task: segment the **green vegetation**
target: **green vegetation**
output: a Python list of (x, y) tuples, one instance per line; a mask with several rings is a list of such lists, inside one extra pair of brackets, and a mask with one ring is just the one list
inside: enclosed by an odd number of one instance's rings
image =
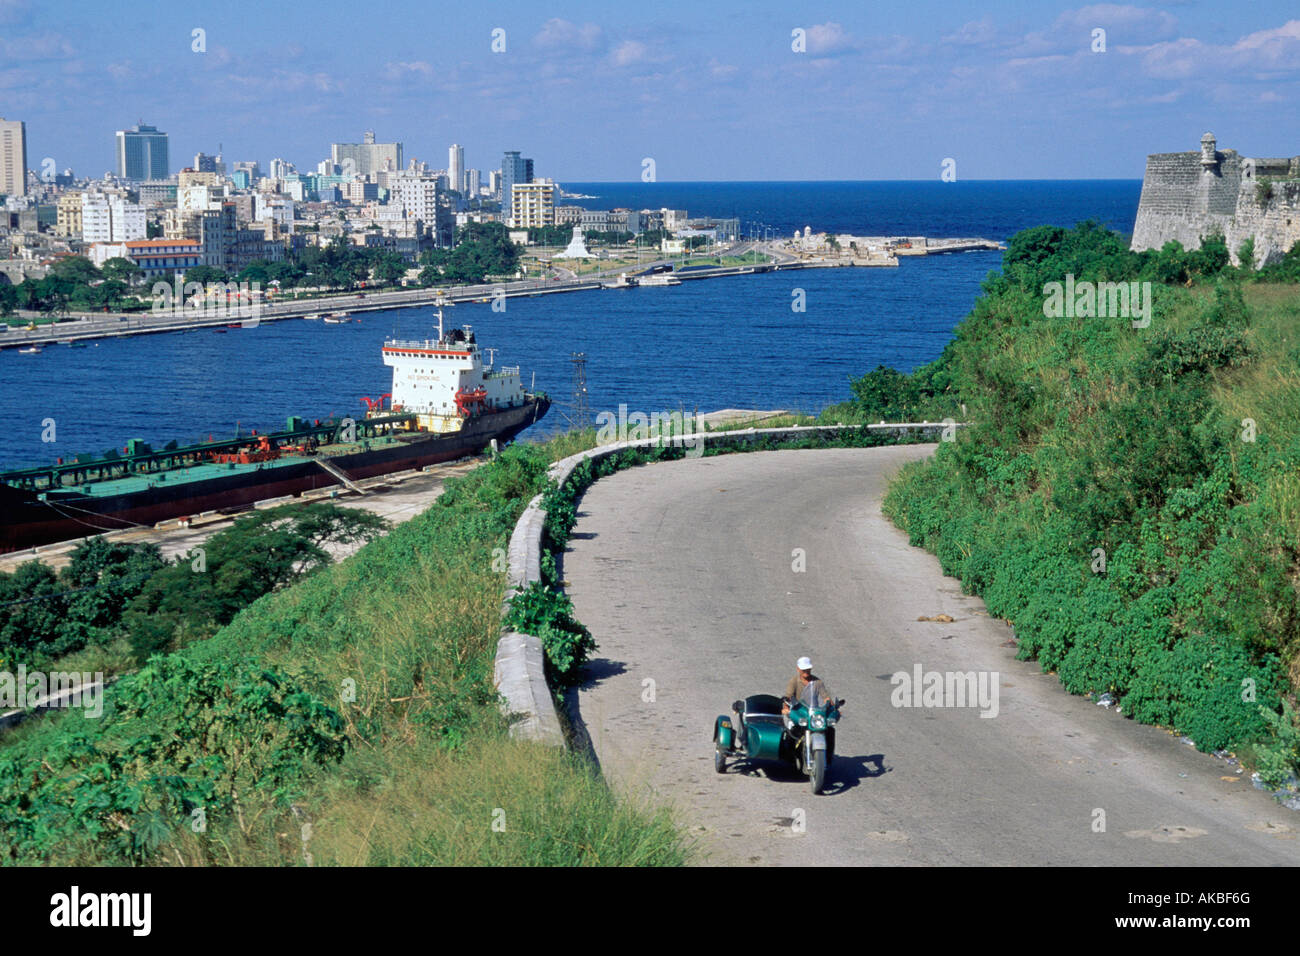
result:
[[(1172, 241), (1159, 251), (1133, 254), (1122, 237), (1087, 222), (1071, 230), (1045, 226), (1019, 233), (941, 359), (906, 376), (882, 367), (853, 382), (854, 400), (825, 414), (859, 421), (950, 418), (973, 422), (927, 461), (905, 467), (885, 500), (885, 511), (997, 616), (1014, 623), (1021, 659), (1035, 659), (1073, 693), (1110, 693), (1121, 701), (1124, 714), (1190, 735), (1201, 749), (1245, 748), (1272, 785), (1296, 768), (1294, 699), (1300, 675), (1300, 353), (1295, 335), (1300, 303), (1296, 288), (1265, 284), (1268, 279), (1300, 276), (1300, 251), (1243, 283), (1218, 236), (1190, 254)], [(1078, 281), (1152, 281), (1153, 300), (1150, 327), (1135, 328), (1129, 318), (1054, 318), (1045, 315), (1046, 285), (1069, 275)]]
[(295, 258), (276, 262), (260, 260), (253, 262), (233, 276), (207, 266), (191, 270), (185, 274), (186, 281), (211, 282), (256, 282), (264, 289), (276, 284), (281, 290), (323, 288), (330, 290), (350, 291), (363, 285), (372, 288), (395, 284), (405, 273), (407, 266), (400, 254), (382, 248), (358, 246), (339, 235), (322, 247), (307, 246)]
[(528, 228), (528, 239), (530, 244), (542, 246), (555, 246), (562, 249), (566, 247), (572, 236), (573, 224), (567, 224)]
[(506, 627), (519, 632), (539, 637), (545, 652), (549, 680), (553, 685), (562, 686), (578, 683), (580, 669), (596, 646), (590, 632), (574, 618), (572, 604), (567, 595), (550, 585), (534, 582), (531, 586), (512, 599), (504, 623)]
[[(112, 543), (101, 537), (90, 538), (73, 548), (68, 565), (57, 573), (38, 560), (23, 562), (12, 572), (0, 572), (0, 668), (101, 670), (109, 674), (144, 663), (153, 653), (169, 651), (209, 637), (255, 599), (296, 582), (331, 561), (326, 547), (355, 545), (378, 537), (387, 524), (372, 513), (320, 502), (302, 506), (290, 505), (244, 515), (190, 554), (165, 562), (156, 546)], [(69, 667), (67, 655), (76, 655), (77, 668)]]
[(419, 278), (420, 284), (427, 287), (445, 284), (476, 284), (484, 282), (488, 276), (513, 276), (519, 268), (519, 247), (510, 241), (508, 231), (501, 223), (468, 222), (457, 231), (455, 248), (430, 250), (421, 255), (420, 261), (424, 266)]
[[(172, 653), (155, 655), (142, 670), (119, 678), (98, 721), (75, 714), (30, 722), (8, 736), (0, 754), (0, 859), (28, 863), (198, 865), (675, 864), (687, 858), (684, 840), (665, 813), (617, 801), (590, 767), (568, 752), (511, 740), (492, 684), (504, 575), (493, 567), (525, 503), (544, 488), (550, 456), (574, 451), (573, 438), (543, 446), (514, 446), (464, 477), (450, 480), (434, 506), (339, 564), (302, 566), (296, 585), (266, 592), (207, 640), (195, 639), (178, 619)], [(208, 576), (219, 557), (208, 547)]]
[(28, 278), (16, 286), (0, 286), (0, 315), (8, 315), (18, 308), (40, 312), (51, 320), (66, 315), (72, 310), (93, 311), (105, 310), (116, 311), (145, 308), (145, 301), (138, 290), (139, 270), (124, 269), (119, 259), (109, 260), (103, 272), (87, 259), (77, 256), (68, 256), (57, 261), (43, 279)]

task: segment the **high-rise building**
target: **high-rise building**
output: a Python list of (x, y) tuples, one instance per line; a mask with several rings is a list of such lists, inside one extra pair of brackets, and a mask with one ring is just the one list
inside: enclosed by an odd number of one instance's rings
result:
[(393, 203), (402, 207), (407, 218), (417, 218), (431, 224), (436, 214), (440, 196), (440, 183), (439, 178), (419, 175), (399, 175), (390, 178), (391, 199)]
[(193, 170), (200, 172), (206, 172), (217, 173), (217, 157), (201, 152), (194, 157)]
[(500, 191), (501, 183), (501, 174), (500, 170), (489, 170), (488, 192), (492, 196), (498, 196)]
[(401, 142), (389, 143), (376, 143), (374, 131), (366, 131), (362, 143), (336, 143), (331, 145), (331, 161), (342, 169), (344, 174), (350, 176), (359, 175), (368, 177), (375, 172), (386, 169), (400, 170), (402, 166), (403, 148)]
[(21, 121), (7, 121), (0, 116), (0, 194), (12, 196), (22, 196), (27, 193), (26, 178), (27, 164), (25, 123)]
[(81, 238), (86, 242), (120, 242), (146, 238), (146, 218), (144, 206), (128, 202), (121, 196), (84, 193), (82, 197), (82, 209), (81, 213), (82, 229)]
[(465, 173), (465, 187), (464, 194), (467, 199), (474, 199), (478, 197), (481, 187), (481, 172), (477, 169), (468, 169)]
[(117, 131), (117, 174), (124, 179), (140, 181), (150, 179), (167, 179), (169, 172), (168, 135), (155, 127), (138, 123), (132, 130)]
[(517, 183), (530, 183), (533, 179), (533, 160), (520, 157), (519, 151), (505, 151), (501, 172), (501, 192), (502, 214), (508, 217), (511, 213), (512, 207), (512, 187)]
[(464, 175), (464, 147), (458, 144), (453, 144), (449, 149), (448, 177), (449, 189), (464, 194), (465, 190)]
[(60, 237), (81, 239), (83, 232), (83, 221), (82, 212), (83, 204), (82, 193), (70, 190), (62, 193), (59, 197), (56, 208), (56, 225), (55, 234)]
[(555, 185), (551, 179), (542, 179), (532, 182), (516, 182), (512, 188), (512, 206), (508, 226), (519, 229), (545, 227), (555, 223), (554, 203)]

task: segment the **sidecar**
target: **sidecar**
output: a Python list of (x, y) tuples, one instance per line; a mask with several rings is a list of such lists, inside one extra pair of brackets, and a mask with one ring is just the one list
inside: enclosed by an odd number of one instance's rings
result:
[(781, 698), (775, 695), (761, 694), (750, 696), (732, 706), (742, 717), (742, 726), (735, 726), (737, 720), (731, 715), (717, 716), (714, 731), (715, 753), (715, 771), (725, 773), (728, 758), (778, 762), (797, 766), (796, 743), (786, 731)]

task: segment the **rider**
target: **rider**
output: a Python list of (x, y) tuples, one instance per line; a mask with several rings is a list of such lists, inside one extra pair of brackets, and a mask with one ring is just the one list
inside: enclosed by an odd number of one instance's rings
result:
[(822, 680), (812, 673), (812, 663), (809, 657), (803, 655), (796, 663), (797, 673), (788, 683), (783, 696), (782, 714), (788, 715), (791, 705), (801, 699), (810, 707), (818, 706), (822, 700), (834, 700)]

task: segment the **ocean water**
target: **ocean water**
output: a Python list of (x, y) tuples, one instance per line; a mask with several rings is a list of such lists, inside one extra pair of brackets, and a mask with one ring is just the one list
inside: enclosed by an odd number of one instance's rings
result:
[[(593, 413), (627, 404), (629, 411), (708, 410), (731, 407), (813, 411), (849, 397), (849, 379), (882, 364), (909, 371), (938, 357), (978, 295), (980, 282), (1001, 263), (997, 252), (972, 252), (902, 260), (900, 268), (811, 269), (688, 282), (676, 287), (594, 291), (508, 300), (506, 312), (494, 313), (487, 304), (463, 304), (447, 310), (448, 323), (473, 325), (481, 346), (496, 347), (498, 364), (521, 366), (525, 382), (549, 393), (558, 405), (530, 432), (540, 435), (565, 427), (574, 388), (573, 352), (586, 353), (587, 404)], [(81, 350), (55, 345), (36, 355), (0, 350), (0, 470), (122, 447), (130, 437), (162, 443), (281, 428), (291, 413), (311, 418), (362, 413), (362, 397), (388, 392), (392, 376), (379, 357), (385, 337), (424, 337), (433, 325), (429, 309), (363, 313), (360, 323), (337, 325), (288, 319), (247, 330), (181, 332), (107, 340)], [(693, 215), (737, 216), (786, 236), (796, 228), (881, 234), (1007, 238), (1025, 227), (1095, 219), (1123, 232), (1132, 231), (1141, 181), (856, 183), (564, 183), (565, 191), (599, 197), (574, 201), (592, 207), (685, 208)], [(791, 311), (795, 289), (803, 289), (806, 312)]]

